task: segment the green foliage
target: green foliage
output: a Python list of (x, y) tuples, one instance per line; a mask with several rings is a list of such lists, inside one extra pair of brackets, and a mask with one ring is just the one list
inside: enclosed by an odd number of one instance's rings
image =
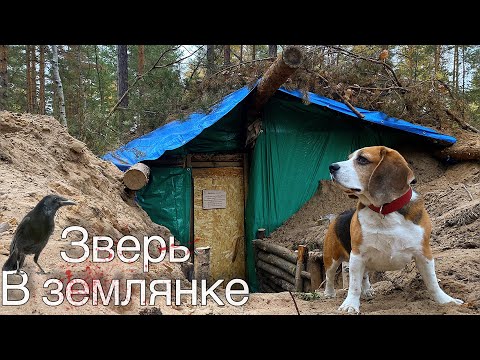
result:
[[(255, 58), (261, 61), (249, 63), (253, 57), (251, 45), (242, 45), (242, 61), (248, 63), (238, 67), (241, 45), (230, 45), (232, 66), (225, 70), (222, 45), (214, 45), (214, 75), (206, 77), (206, 45), (180, 66), (174, 63), (198, 47), (181, 48), (173, 45), (145, 45), (144, 77), (137, 81), (138, 73), (139, 45), (128, 45), (129, 105), (126, 109), (118, 108), (109, 116), (118, 100), (117, 89), (117, 54), (115, 45), (59, 45), (59, 69), (63, 84), (69, 132), (98, 154), (102, 154), (175, 118), (183, 118), (189, 113), (196, 110), (206, 110), (221, 97), (241, 86), (251, 84), (265, 71), (271, 62), (261, 60), (268, 57), (268, 45), (255, 45)], [(316, 46), (305, 46), (307, 57), (302, 67), (287, 86), (297, 86), (335, 98), (335, 92), (344, 92), (347, 85), (357, 84), (368, 90), (355, 92), (352, 101), (355, 105), (382, 110), (392, 115), (414, 121), (438, 117), (433, 109), (440, 101), (449, 106), (466, 105), (458, 113), (477, 127), (480, 123), (480, 45), (459, 45), (456, 65), (458, 69), (458, 79), (454, 82), (454, 45), (355, 45), (341, 47), (363, 57), (377, 59), (383, 48), (388, 47), (389, 55), (385, 62), (393, 68), (403, 85), (410, 89), (403, 99), (399, 96), (389, 96), (386, 90), (371, 90), (377, 88), (385, 89), (394, 85), (386, 72), (373, 62), (359, 60), (328, 47)], [(16, 112), (27, 111), (26, 45), (8, 45), (8, 68), (7, 109)], [(59, 108), (56, 84), (53, 80), (51, 46), (45, 46), (45, 89), (46, 113), (59, 119)], [(438, 84), (432, 85), (436, 80), (442, 81), (452, 93), (441, 89)], [(314, 80), (296, 75), (306, 72), (315, 76)], [(163, 54), (157, 68), (148, 72)], [(37, 78), (36, 91), (39, 97), (39, 82)], [(430, 87), (437, 97), (429, 96)], [(38, 76), (39, 66), (37, 62), (36, 69)], [(325, 84), (322, 78), (332, 83)]]

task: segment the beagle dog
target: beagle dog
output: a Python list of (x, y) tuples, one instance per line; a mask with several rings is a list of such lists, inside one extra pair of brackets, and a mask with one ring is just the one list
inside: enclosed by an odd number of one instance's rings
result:
[(431, 230), (430, 218), (425, 209), (423, 199), (409, 185), (415, 182), (413, 171), (409, 167), (405, 159), (395, 150), (382, 146), (361, 148), (350, 155), (348, 160), (331, 164), (329, 168), (332, 180), (343, 189), (348, 196), (358, 198), (357, 208), (342, 213), (330, 224), (324, 243), (323, 256), (326, 273), (325, 297), (335, 297), (334, 280), (336, 271), (341, 262), (349, 260), (349, 284), (348, 295), (338, 310), (359, 313), (360, 297), (371, 298), (374, 294), (368, 278), (368, 271), (379, 271), (400, 270), (413, 259), (431, 295), (436, 302), (462, 304), (463, 300), (455, 299), (448, 295), (439, 287), (435, 272), (434, 263), (429, 241)]

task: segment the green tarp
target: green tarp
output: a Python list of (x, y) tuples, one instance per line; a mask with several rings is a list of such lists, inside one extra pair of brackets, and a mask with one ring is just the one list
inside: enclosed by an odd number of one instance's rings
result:
[(235, 107), (220, 120), (210, 127), (201, 132), (199, 135), (183, 146), (179, 148), (165, 152), (166, 155), (171, 154), (180, 154), (185, 155), (189, 153), (202, 153), (225, 152), (243, 152), (244, 150), (245, 139), (244, 134), (244, 123), (242, 120), (242, 112), (244, 108), (244, 103), (243, 102)]
[(347, 120), (340, 115), (313, 105), (308, 106), (298, 101), (289, 101), (274, 96), (264, 108), (263, 125), (264, 130), (257, 139), (251, 163), (246, 213), (247, 263), (247, 271), (251, 289), (256, 291), (255, 269), (251, 239), (255, 239), (257, 228), (265, 228), (267, 236), (301, 208), (304, 203), (312, 197), (319, 185), (320, 180), (330, 178), (328, 167), (333, 162), (345, 159), (353, 150), (370, 145), (391, 145), (400, 138), (396, 133), (362, 126), (357, 122)]
[[(251, 240), (255, 238), (257, 229), (264, 227), (268, 235), (295, 213), (316, 192), (320, 179), (329, 179), (328, 165), (333, 162), (344, 159), (354, 150), (363, 146), (376, 145), (392, 146), (404, 136), (397, 131), (384, 128), (369, 127), (344, 115), (313, 105), (305, 105), (300, 100), (278, 92), (264, 107), (262, 131), (257, 139), (251, 159), (247, 205), (245, 213), (246, 226), (247, 268), (248, 279), (252, 291), (256, 291), (256, 278)], [(140, 204), (154, 221), (169, 228), (182, 245), (189, 246), (191, 198), (192, 194), (192, 182), (191, 169), (152, 167), (149, 185), (136, 193)], [(192, 152), (244, 152), (244, 122), (243, 103), (238, 105), (222, 119), (184, 146), (167, 154), (186, 154)]]
[(190, 222), (191, 200), (191, 192), (192, 182), (191, 169), (187, 168), (169, 168), (151, 167), (150, 182), (145, 187), (137, 191), (137, 201), (155, 223), (160, 224), (170, 229), (174, 237), (179, 240), (180, 244), (186, 246), (190, 246)]

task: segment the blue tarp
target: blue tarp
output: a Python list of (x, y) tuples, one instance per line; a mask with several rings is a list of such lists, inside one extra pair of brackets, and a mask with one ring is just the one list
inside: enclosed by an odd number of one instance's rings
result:
[[(165, 151), (177, 149), (196, 137), (205, 129), (213, 125), (247, 97), (247, 96), (255, 87), (250, 88), (246, 86), (223, 98), (208, 114), (202, 113), (192, 113), (185, 121), (175, 120), (151, 132), (131, 141), (118, 149), (104, 155), (103, 159), (111, 162), (117, 166), (120, 170), (125, 171), (134, 164), (140, 161), (157, 159), (163, 155)], [(454, 137), (440, 133), (430, 128), (413, 124), (403, 120), (391, 117), (384, 113), (377, 111), (371, 111), (360, 108), (355, 109), (365, 117), (361, 119), (343, 103), (309, 92), (309, 102), (355, 118), (358, 120), (385, 126), (451, 144), (457, 142)], [(303, 94), (297, 90), (288, 90), (280, 87), (279, 91), (298, 98), (303, 98)]]

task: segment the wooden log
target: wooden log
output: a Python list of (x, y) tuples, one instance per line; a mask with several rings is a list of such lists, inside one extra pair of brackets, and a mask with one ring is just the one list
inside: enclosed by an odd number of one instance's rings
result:
[(434, 152), (434, 155), (442, 160), (453, 159), (460, 161), (476, 160), (480, 160), (480, 135), (478, 134), (464, 132), (461, 138), (459, 137), (456, 143), (451, 146), (447, 147), (442, 150)]
[(256, 239), (252, 241), (255, 247), (262, 250), (276, 255), (296, 265), (297, 259), (297, 255), (292, 251), (286, 248), (269, 242), (265, 240)]
[(297, 264), (295, 278), (295, 289), (298, 293), (303, 291), (303, 283), (302, 272), (304, 269), (304, 259), (306, 251), (306, 246), (302, 245), (299, 245), (298, 247), (297, 260)]
[(274, 284), (282, 289), (282, 291), (295, 291), (295, 286), (290, 283), (280, 278), (274, 276), (265, 272), (263, 272), (263, 276), (266, 281)]
[(287, 281), (293, 285), (294, 283), (295, 285), (295, 277), (294, 277), (285, 271), (278, 268), (259, 259), (257, 262), (257, 267), (261, 269), (270, 274), (283, 279)]
[(142, 163), (137, 163), (132, 166), (124, 173), (123, 178), (123, 182), (128, 189), (134, 190), (138, 190), (145, 186), (148, 182), (150, 173), (150, 168), (146, 165)]
[(260, 290), (261, 288), (262, 292), (271, 293), (276, 293), (276, 290), (275, 290), (269, 285), (265, 282), (260, 282)]
[(317, 254), (310, 254), (309, 258), (307, 262), (307, 270), (310, 274), (310, 291), (312, 292), (318, 289), (320, 286), (322, 282), (322, 257), (319, 262)]
[(311, 274), (307, 271), (301, 271), (301, 274), (302, 278), (310, 280), (311, 278)]
[(292, 46), (287, 46), (267, 70), (259, 82), (250, 110), (250, 114), (253, 116), (257, 115), (260, 111), (262, 107), (282, 84), (288, 79), (301, 64), (303, 55), (299, 47)]
[(296, 265), (295, 265), (284, 259), (280, 257), (270, 253), (268, 253), (264, 251), (259, 251), (258, 254), (258, 259), (275, 266), (287, 272), (293, 276), (295, 276), (296, 270)]
[(210, 256), (210, 247), (197, 247), (194, 251), (194, 277), (199, 284), (204, 278), (209, 286), (211, 283)]
[(263, 283), (270, 287), (275, 291), (273, 292), (281, 292), (285, 291), (282, 287), (278, 285), (269, 279), (265, 279)]

